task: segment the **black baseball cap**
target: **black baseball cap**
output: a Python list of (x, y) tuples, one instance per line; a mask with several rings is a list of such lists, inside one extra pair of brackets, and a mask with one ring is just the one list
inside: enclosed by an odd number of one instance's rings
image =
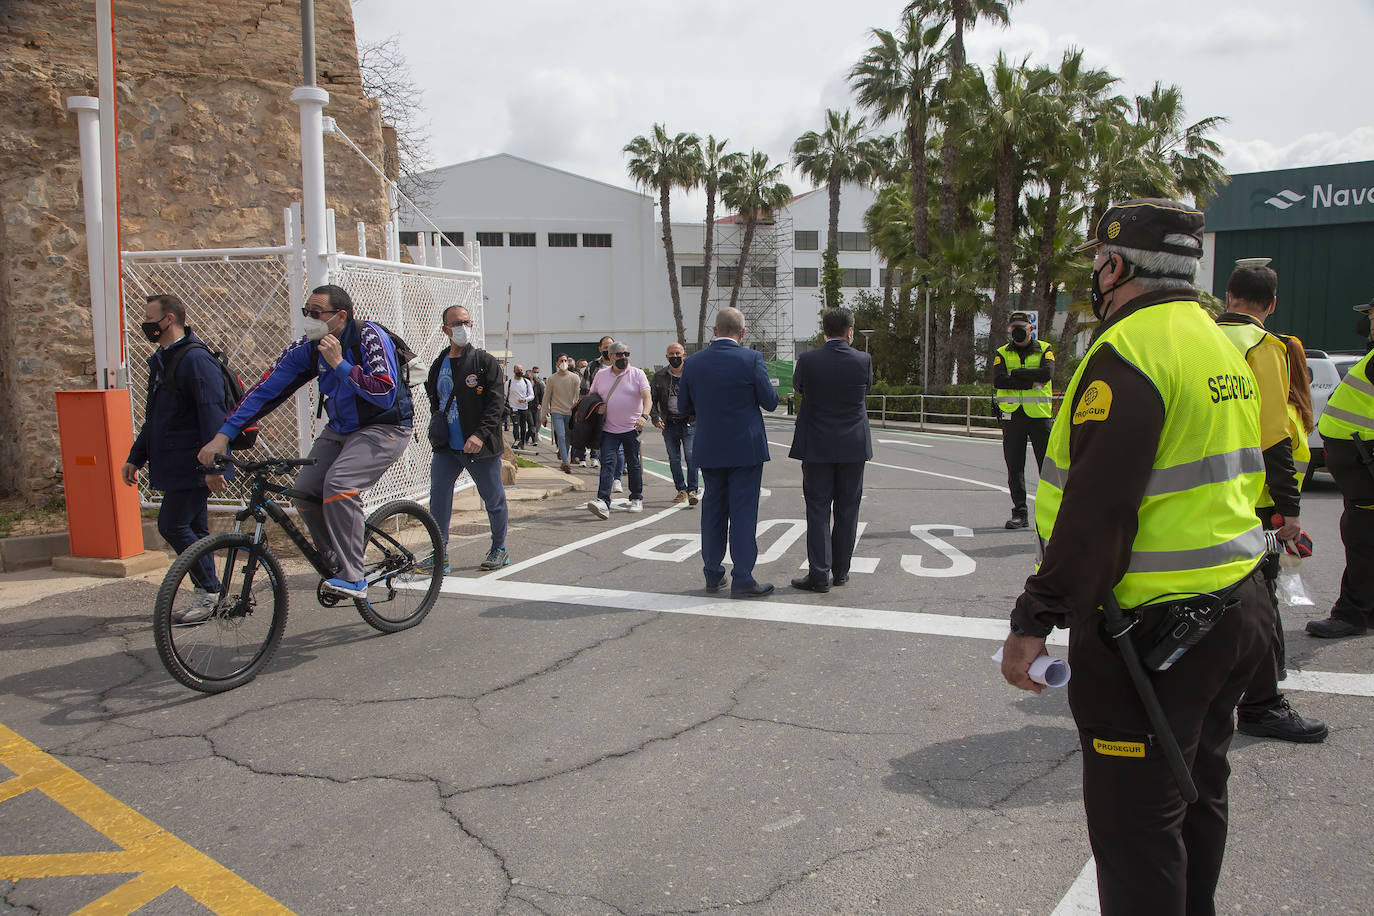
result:
[(1008, 323), (1013, 324), (1021, 323), (1028, 324), (1033, 324), (1036, 318), (1031, 312), (1023, 310), (1011, 311)]
[(1374, 298), (1369, 303), (1352, 306), (1354, 311), (1368, 313), (1374, 309)]
[[(1148, 251), (1159, 251), (1201, 259), (1204, 218), (1202, 211), (1179, 202), (1160, 198), (1133, 199), (1108, 209), (1099, 222), (1093, 237), (1076, 250), (1087, 251), (1102, 243)], [(1174, 234), (1186, 235), (1198, 240), (1196, 249), (1165, 242), (1165, 237)]]

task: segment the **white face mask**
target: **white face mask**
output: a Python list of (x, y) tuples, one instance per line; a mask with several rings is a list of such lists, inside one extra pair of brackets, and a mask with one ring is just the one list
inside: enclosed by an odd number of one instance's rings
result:
[(307, 338), (312, 341), (319, 341), (329, 333), (328, 323), (321, 319), (306, 317), (304, 320), (304, 327)]
[(470, 340), (470, 328), (465, 325), (457, 325), (450, 329), (450, 336), (454, 345), (460, 348), (466, 347)]

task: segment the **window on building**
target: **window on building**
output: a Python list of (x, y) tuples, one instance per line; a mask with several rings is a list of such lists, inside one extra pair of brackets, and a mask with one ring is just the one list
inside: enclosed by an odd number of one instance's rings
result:
[(603, 234), (599, 233), (584, 233), (582, 236), (582, 246), (585, 248), (612, 248), (612, 235), (608, 233)]
[(476, 235), (477, 242), (483, 247), (503, 247), (503, 233), (499, 232), (477, 232)]
[(764, 267), (752, 270), (750, 276), (750, 285), (757, 287), (776, 287), (776, 267)]
[(838, 232), (838, 249), (844, 251), (869, 251), (870, 245), (867, 232)]
[(520, 233), (512, 232), (508, 234), (508, 243), (510, 247), (536, 247), (536, 233)]
[(401, 231), (398, 233), (400, 244), (410, 246), (418, 246), (419, 242), (419, 235), (418, 231)]
[(810, 251), (814, 251), (818, 250), (819, 238), (819, 232), (814, 230), (810, 231), (799, 231), (794, 232), (795, 239), (794, 244), (795, 250)]
[(718, 266), (717, 271), (716, 286), (722, 288), (730, 288), (734, 286), (737, 268), (732, 266)]
[(819, 268), (794, 268), (794, 286), (799, 287), (810, 287), (814, 288), (819, 286)]
[(548, 247), (553, 248), (563, 248), (578, 247), (578, 237), (576, 233), (548, 233)]
[(681, 269), (681, 285), (685, 287), (700, 287), (704, 285), (705, 277), (705, 268), (702, 266), (683, 266)]
[(879, 273), (879, 286), (884, 287), (890, 286), (895, 287), (899, 286), (902, 281), (902, 273), (899, 269), (880, 268)]
[(841, 273), (841, 287), (871, 287), (872, 270), (868, 268), (842, 268)]
[(447, 231), (442, 233), (445, 240), (451, 245), (461, 247), (464, 245), (464, 233), (460, 231)]

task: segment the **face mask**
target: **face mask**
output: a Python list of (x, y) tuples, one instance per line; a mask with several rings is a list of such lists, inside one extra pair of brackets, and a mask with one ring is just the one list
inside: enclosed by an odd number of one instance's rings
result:
[(1013, 341), (1019, 345), (1023, 345), (1029, 341), (1031, 337), (1029, 329), (1024, 326), (1017, 326), (1011, 329), (1011, 337)]
[(516, 371), (514, 374), (515, 378), (519, 379), (524, 377), (523, 371)]
[(685, 359), (680, 356), (668, 356), (668, 361), (671, 367), (676, 368), (680, 367)]
[(1355, 326), (1355, 333), (1363, 338), (1369, 338), (1371, 329), (1371, 319), (1367, 313), (1358, 317)]
[(619, 370), (625, 370), (629, 364), (629, 357), (619, 357), (614, 362), (614, 367)]
[(462, 349), (468, 345), (470, 338), (470, 328), (465, 325), (458, 325), (450, 328), (450, 336), (453, 344)]
[(608, 350), (602, 349), (604, 350), (600, 350), (600, 355), (602, 360), (605, 361), (608, 357)]
[(312, 341), (319, 341), (329, 333), (328, 323), (321, 319), (307, 317), (304, 320), (304, 327), (307, 338)]
[(145, 321), (140, 323), (140, 327), (146, 339), (151, 342), (156, 343), (164, 330), (160, 319), (157, 321)]
[[(1091, 304), (1093, 314), (1099, 321), (1103, 320), (1103, 311), (1105, 307), (1105, 297), (1130, 279), (1134, 271), (1126, 271), (1121, 279), (1110, 289), (1102, 290), (1100, 283), (1101, 270), (1106, 270), (1107, 263), (1102, 268), (1092, 273), (1091, 278)], [(1127, 263), (1123, 258), (1122, 265), (1124, 271)]]

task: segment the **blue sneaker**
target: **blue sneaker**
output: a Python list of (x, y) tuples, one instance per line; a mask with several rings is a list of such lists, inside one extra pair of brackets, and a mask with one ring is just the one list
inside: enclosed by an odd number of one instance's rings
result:
[(486, 556), (480, 565), (481, 570), (494, 570), (509, 565), (509, 559), (507, 551), (504, 547), (493, 547)]
[(351, 581), (340, 578), (332, 578), (325, 581), (324, 586), (326, 590), (357, 598), (365, 598), (367, 591), (367, 584), (366, 580)]
[[(414, 568), (415, 572), (424, 576), (428, 576), (433, 573), (435, 564), (432, 556), (418, 561)], [(442, 569), (442, 574), (447, 575), (450, 571), (450, 565), (446, 556)]]

